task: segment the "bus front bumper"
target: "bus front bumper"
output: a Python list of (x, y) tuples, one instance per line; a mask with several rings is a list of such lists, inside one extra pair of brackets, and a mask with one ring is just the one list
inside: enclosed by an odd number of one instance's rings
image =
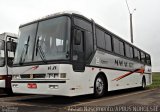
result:
[(26, 81), (18, 80), (12, 80), (11, 83), (13, 92), (16, 93), (32, 94), (38, 94), (51, 95), (66, 96), (73, 96), (75, 95), (71, 93), (73, 92), (68, 88), (66, 82), (67, 84), (67, 80), (62, 80), (46, 81), (47, 80), (39, 81), (36, 80), (36, 81), (31, 80), (33, 81), (28, 81), (24, 80)]

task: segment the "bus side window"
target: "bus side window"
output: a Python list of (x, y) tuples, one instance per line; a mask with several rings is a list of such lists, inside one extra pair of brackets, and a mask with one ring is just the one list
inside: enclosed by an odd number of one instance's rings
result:
[(125, 53), (126, 57), (127, 57), (132, 59), (133, 57), (133, 47), (126, 43), (125, 44)]
[(4, 52), (5, 48), (5, 42), (2, 40), (0, 40), (0, 67), (4, 66), (5, 64), (5, 50)]
[(138, 60), (141, 60), (140, 53), (139, 49), (138, 52)]
[(85, 31), (85, 58), (87, 62), (93, 52), (93, 37), (91, 32), (89, 32)]
[(119, 40), (118, 39), (114, 37), (113, 40), (114, 52), (118, 54), (120, 54), (119, 47)]
[(84, 46), (83, 42), (84, 32), (80, 30), (76, 30), (75, 28), (74, 33), (75, 37), (74, 38), (74, 47), (75, 51), (82, 52), (84, 51), (84, 47), (82, 46)]
[[(80, 27), (81, 31), (82, 29), (82, 34), (83, 36), (81, 38), (82, 40), (77, 39), (79, 38), (76, 39), (79, 44), (78, 40), (79, 41), (81, 41), (81, 44), (83, 45), (77, 46), (79, 45), (75, 46), (73, 47), (75, 47), (80, 50), (81, 50), (82, 53), (83, 51), (84, 50), (80, 47), (84, 47), (82, 46), (86, 47), (84, 48), (85, 52), (85, 60), (88, 61), (93, 51), (93, 43), (92, 28), (92, 24), (88, 21), (79, 17), (76, 17), (75, 15), (74, 20), (74, 24), (79, 27)], [(83, 38), (84, 40), (84, 45), (83, 43)]]
[(134, 59), (138, 61), (139, 59), (140, 61), (140, 54), (139, 49), (138, 51), (135, 47), (134, 50)]
[(144, 64), (146, 61), (145, 53), (141, 52), (141, 60)]
[(129, 47), (130, 51), (130, 58), (131, 58), (135, 57), (133, 55), (133, 47), (131, 46)]
[(124, 56), (124, 42), (120, 41), (119, 44), (119, 51), (122, 56)]
[(151, 65), (151, 59), (149, 55), (147, 53), (146, 56), (146, 63), (149, 65)]
[(130, 58), (130, 52), (129, 45), (125, 43), (125, 49), (126, 57)]
[(105, 49), (109, 51), (112, 51), (112, 46), (111, 42), (112, 44), (111, 37), (110, 35), (105, 33), (105, 41), (106, 45), (105, 43)]
[(11, 66), (12, 66), (14, 57), (15, 56), (15, 52), (17, 44), (17, 43), (12, 41), (8, 41), (7, 44), (7, 50), (8, 58), (7, 56), (8, 60), (8, 65)]
[(104, 34), (105, 34), (101, 29), (97, 28), (96, 29), (96, 34), (97, 42), (97, 46), (100, 48), (105, 49), (105, 41)]

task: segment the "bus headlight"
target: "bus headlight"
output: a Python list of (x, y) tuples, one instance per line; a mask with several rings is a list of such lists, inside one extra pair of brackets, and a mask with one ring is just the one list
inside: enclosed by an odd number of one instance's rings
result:
[(54, 74), (53, 73), (49, 73), (48, 76), (50, 78), (54, 78)]
[(60, 78), (66, 78), (66, 73), (60, 73)]
[(59, 78), (59, 74), (57, 73), (49, 73), (48, 76), (50, 78)]
[(53, 77), (53, 79), (60, 78), (66, 78), (66, 73), (50, 73), (47, 75), (49, 76), (47, 77), (52, 79)]
[(15, 79), (20, 79), (20, 75), (13, 75), (12, 78)]
[(58, 73), (54, 73), (54, 78), (59, 78), (59, 74)]

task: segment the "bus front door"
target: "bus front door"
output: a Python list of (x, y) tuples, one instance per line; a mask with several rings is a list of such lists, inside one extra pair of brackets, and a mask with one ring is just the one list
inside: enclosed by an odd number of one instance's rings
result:
[(85, 61), (84, 46), (84, 31), (83, 31), (76, 29), (74, 30), (73, 43), (73, 53), (72, 58), (73, 66), (73, 70), (76, 72), (84, 72), (85, 70), (85, 63), (84, 59)]

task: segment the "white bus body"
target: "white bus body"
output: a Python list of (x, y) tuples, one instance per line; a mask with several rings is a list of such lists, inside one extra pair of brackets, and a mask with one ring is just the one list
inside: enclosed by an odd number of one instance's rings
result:
[(4, 91), (8, 94), (11, 94), (12, 93), (11, 86), (11, 80), (12, 76), (11, 78), (12, 68), (13, 60), (15, 52), (15, 49), (17, 41), (17, 35), (12, 33), (8, 33), (6, 32), (1, 34), (0, 35), (0, 88), (4, 90), (6, 90)]
[[(98, 97), (103, 96), (106, 91), (110, 91), (129, 88), (138, 87), (144, 87), (152, 83), (151, 64), (150, 55), (141, 50), (133, 45), (132, 45), (109, 31), (83, 16), (78, 14), (68, 13), (60, 14), (54, 15), (38, 20), (20, 26), (20, 36), (19, 43), (22, 42), (24, 43), (18, 44), (15, 57), (13, 74), (12, 85), (13, 92), (17, 93), (40, 94), (51, 95), (70, 96), (74, 96), (88, 94), (94, 94)], [(109, 50), (107, 46), (107, 39), (104, 40), (106, 49), (102, 47), (103, 43), (98, 45), (98, 42), (104, 42), (97, 39), (102, 38), (99, 35), (98, 28), (101, 29), (104, 34), (104, 38), (109, 33), (111, 40), (111, 49)], [(127, 45), (131, 47), (132, 51), (128, 51)], [(123, 45), (123, 49), (120, 48), (121, 41)], [(116, 47), (116, 42), (118, 42), (118, 47)], [(52, 30), (52, 25), (54, 26)], [(118, 48), (120, 50), (115, 50)], [(113, 40), (117, 39), (118, 41)]]

